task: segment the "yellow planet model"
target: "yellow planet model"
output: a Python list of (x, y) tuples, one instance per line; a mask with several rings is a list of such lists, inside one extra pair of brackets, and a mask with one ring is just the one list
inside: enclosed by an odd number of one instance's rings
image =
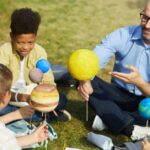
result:
[(98, 58), (94, 52), (90, 50), (86, 49), (78, 49), (80, 50), (75, 50), (71, 55), (69, 58), (68, 65), (68, 69), (72, 76), (77, 79), (80, 80), (88, 80), (94, 77), (97, 73), (99, 69), (99, 62)]

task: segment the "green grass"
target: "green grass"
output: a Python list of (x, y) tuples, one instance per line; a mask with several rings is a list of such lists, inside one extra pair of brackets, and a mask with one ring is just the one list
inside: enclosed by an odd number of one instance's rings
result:
[[(60, 64), (67, 65), (68, 56), (72, 53), (71, 52), (77, 49), (84, 48), (93, 49), (97, 43), (99, 43), (105, 35), (114, 30), (118, 28), (123, 26), (130, 25), (139, 24), (140, 20), (139, 17), (139, 13), (143, 8), (143, 1), (139, 0), (120, 0), (122, 1), (114, 0), (74, 0), (9, 0), (1, 0), (0, 3), (0, 44), (10, 40), (9, 35), (10, 30), (9, 27), (10, 19), (10, 15), (13, 10), (17, 8), (24, 7), (30, 7), (37, 11), (41, 14), (42, 18), (42, 22), (39, 29), (38, 38), (38, 43), (45, 47), (48, 53), (48, 58), (52, 64)], [(86, 137), (88, 132), (92, 131), (91, 127), (92, 121), (94, 117), (94, 113), (90, 109), (89, 120), (87, 123), (85, 120), (85, 105), (80, 98), (77, 93), (75, 89), (64, 88), (60, 88), (67, 96), (69, 100), (67, 108), (72, 115), (72, 121), (68, 122), (54, 123), (52, 125), (58, 134), (58, 139), (53, 141), (49, 141), (49, 150), (62, 150), (63, 145), (65, 144), (69, 147), (75, 147), (79, 148), (83, 150), (99, 150), (95, 146), (86, 141)], [(116, 136), (107, 131), (99, 132), (100, 133), (112, 137), (114, 143), (119, 143), (123, 141), (127, 141), (129, 140), (126, 136), (120, 135)], [(112, 69), (113, 59), (99, 75), (104, 79), (108, 81), (111, 80), (107, 73)], [(36, 150), (41, 150), (45, 148), (41, 148)]]

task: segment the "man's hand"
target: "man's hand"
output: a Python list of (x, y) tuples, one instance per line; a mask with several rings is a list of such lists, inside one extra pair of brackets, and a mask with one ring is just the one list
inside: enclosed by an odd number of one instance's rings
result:
[(138, 88), (143, 94), (144, 95), (147, 97), (150, 97), (150, 83), (144, 80), (140, 75), (138, 71), (135, 67), (128, 65), (125, 67), (127, 68), (132, 72), (128, 74), (116, 72), (110, 72), (110, 74), (111, 76), (119, 79), (127, 83), (132, 84), (133, 84), (138, 87)]
[(127, 65), (126, 68), (127, 68), (132, 72), (128, 74), (124, 73), (114, 72), (110, 72), (110, 74), (111, 76), (121, 80), (127, 83), (131, 84), (138, 85), (139, 82), (143, 81), (143, 80), (140, 75), (137, 69), (134, 67), (130, 65)]
[(27, 106), (23, 107), (15, 111), (15, 113), (18, 119), (20, 119), (31, 118), (34, 112), (33, 108), (30, 106)]
[(78, 87), (78, 91), (82, 98), (86, 101), (90, 100), (89, 99), (89, 95), (93, 93), (93, 89), (91, 83), (91, 81), (89, 80), (85, 81), (80, 81), (80, 85)]
[(150, 150), (150, 144), (146, 138), (141, 142), (142, 146), (142, 150)]

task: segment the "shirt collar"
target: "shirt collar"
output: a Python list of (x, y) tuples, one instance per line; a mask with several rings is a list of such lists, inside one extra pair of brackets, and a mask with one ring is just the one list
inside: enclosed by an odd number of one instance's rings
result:
[(133, 32), (131, 39), (132, 40), (136, 40), (143, 39), (142, 36), (142, 30), (141, 26), (137, 26), (137, 27)]
[(11, 45), (13, 54), (14, 54), (19, 56), (16, 49), (14, 47), (11, 41)]
[(147, 50), (150, 50), (150, 46), (146, 45), (142, 36), (142, 27), (141, 26), (137, 26), (137, 27), (133, 32), (132, 37), (131, 35), (131, 40), (141, 40), (142, 41), (144, 45)]

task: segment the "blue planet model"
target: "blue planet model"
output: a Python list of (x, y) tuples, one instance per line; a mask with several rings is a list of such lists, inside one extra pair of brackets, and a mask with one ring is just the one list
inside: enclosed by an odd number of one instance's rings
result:
[(48, 72), (51, 67), (49, 62), (45, 59), (41, 59), (37, 61), (39, 62), (36, 63), (36, 68), (40, 69), (43, 73), (44, 73)]
[(147, 98), (143, 99), (139, 104), (139, 108), (138, 106), (139, 113), (142, 117), (146, 119), (150, 119), (150, 98)]

